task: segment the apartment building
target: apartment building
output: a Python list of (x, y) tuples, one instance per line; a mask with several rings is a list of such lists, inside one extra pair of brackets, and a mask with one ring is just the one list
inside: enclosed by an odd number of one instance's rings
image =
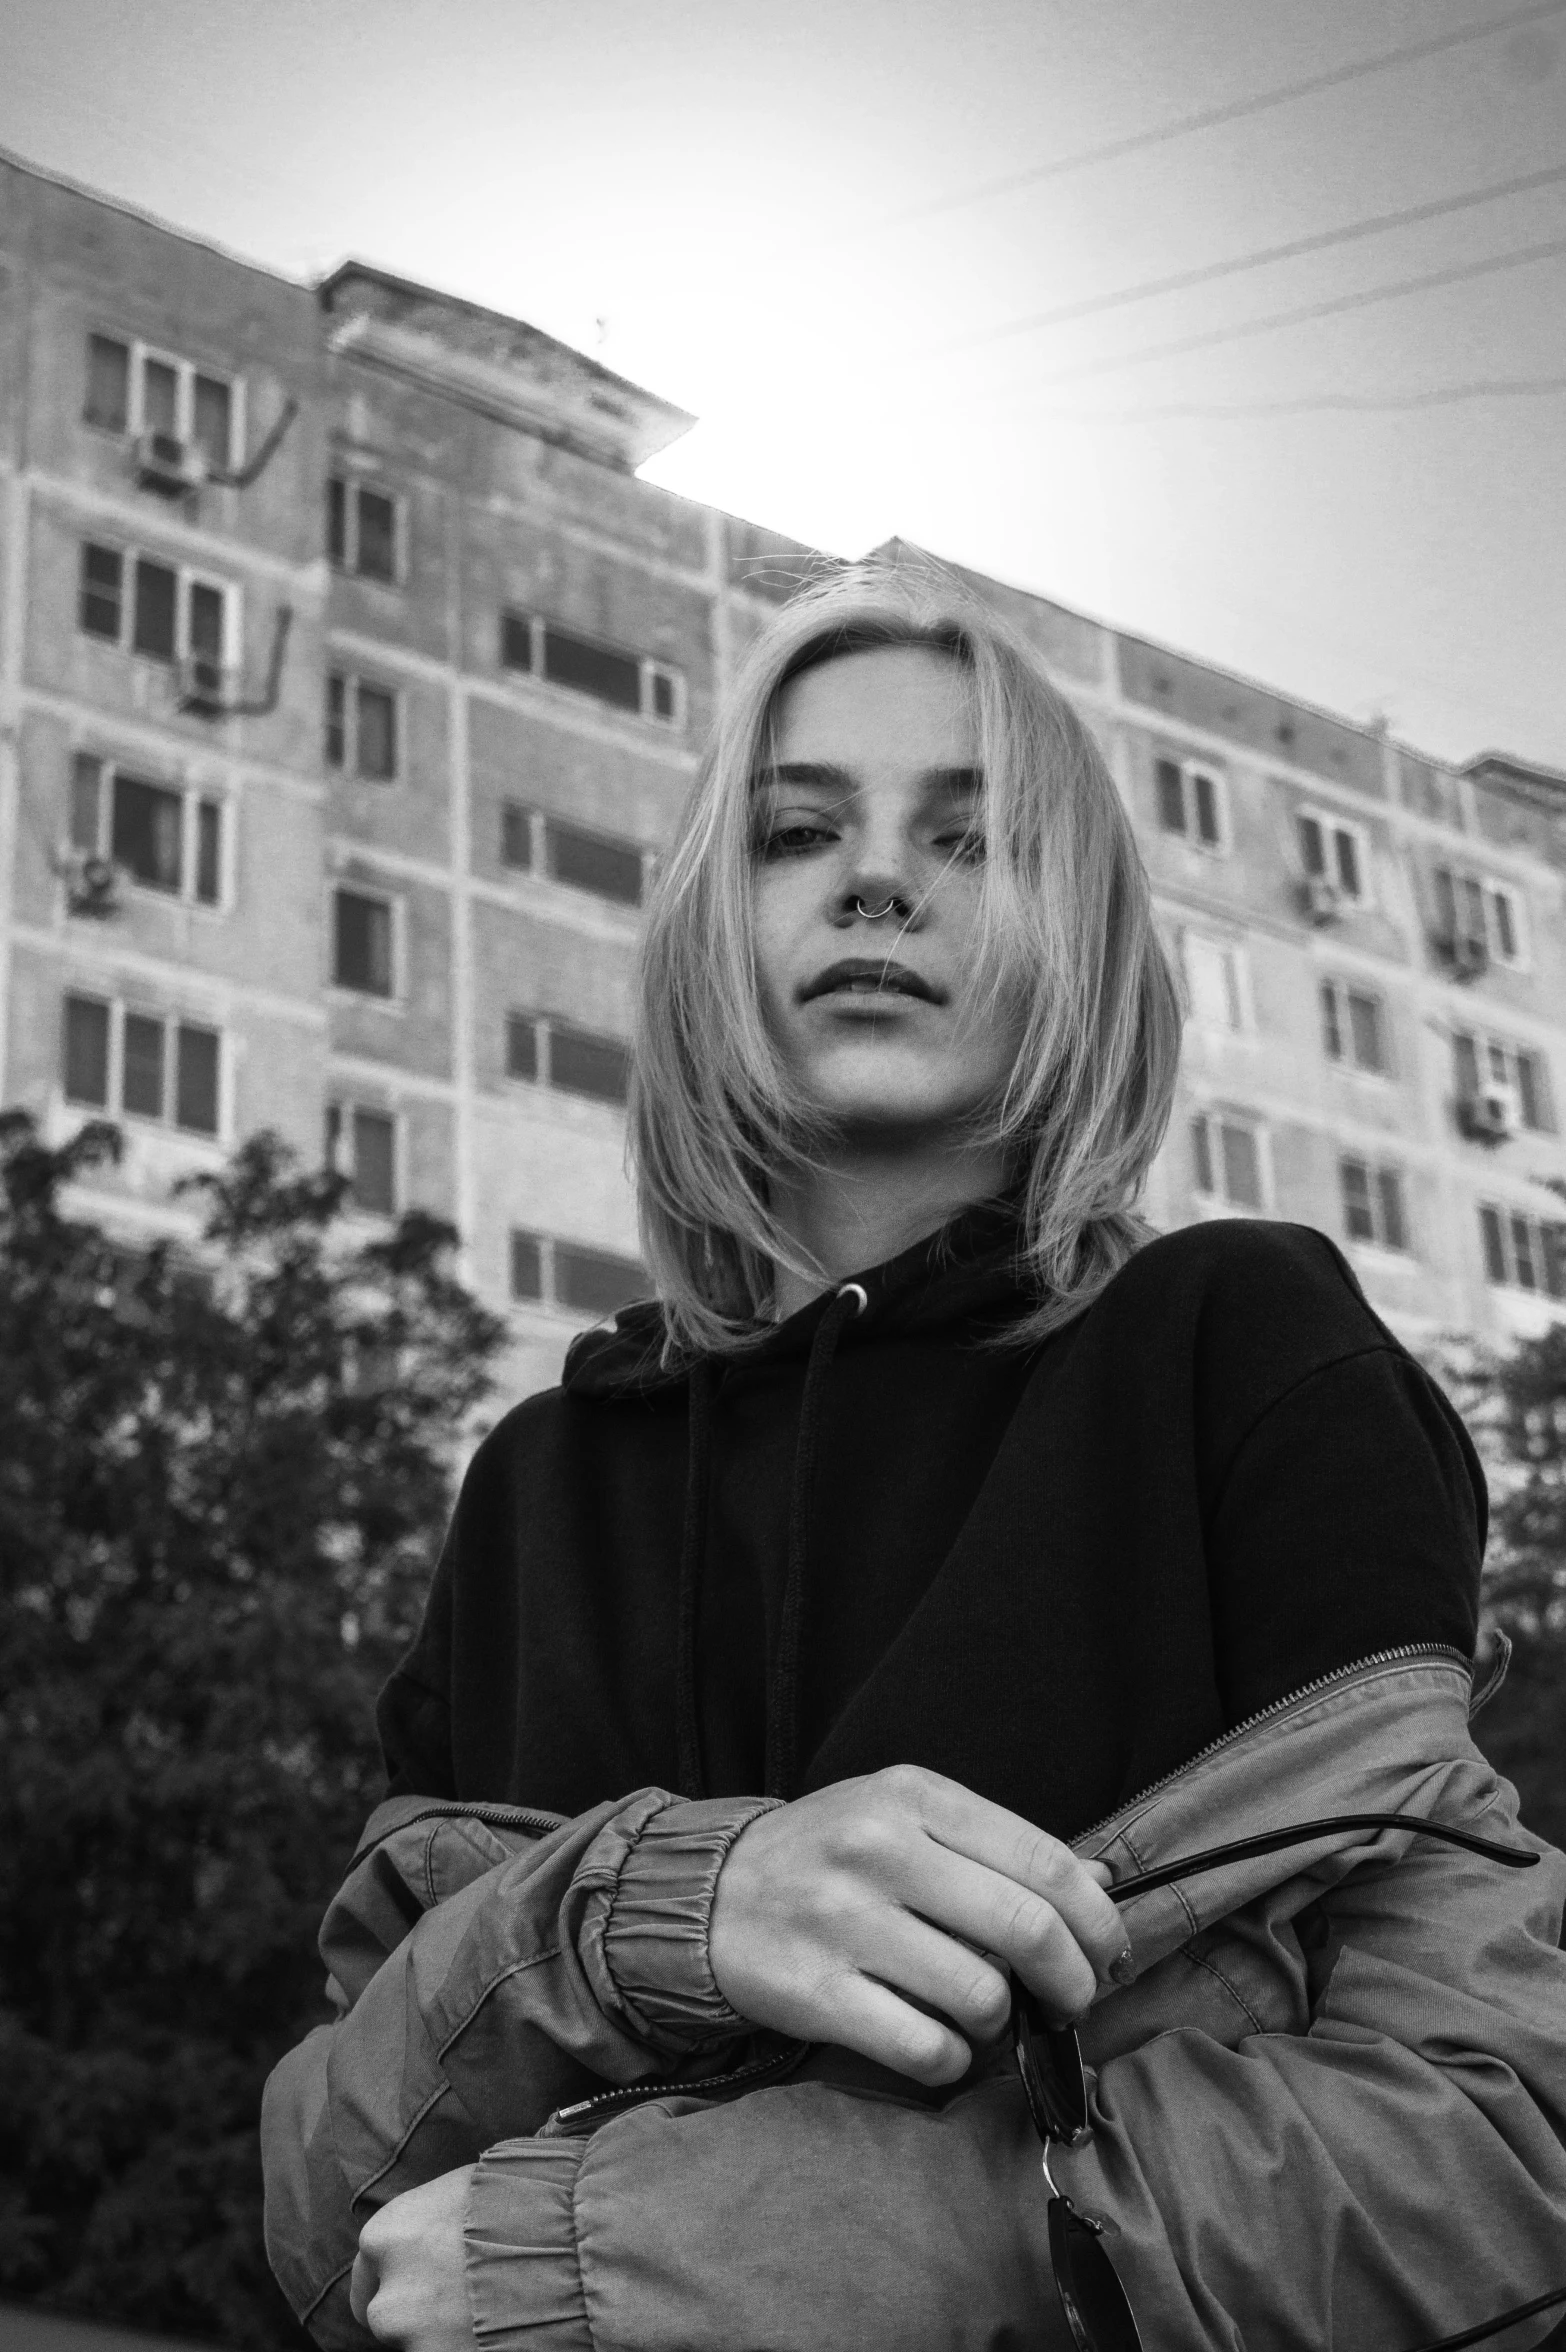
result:
[[(512, 1319), (511, 1392), (553, 1379), (569, 1336), (641, 1287), (623, 1124), (630, 980), (640, 908), (737, 652), (820, 557), (792, 542), (639, 481), (636, 469), (691, 424), (683, 412), (523, 323), (352, 263), (305, 289), (20, 164), (0, 161), (0, 1099), (32, 1105), (55, 1135), (106, 1111), (125, 1128), (125, 1163), (95, 1186), (95, 1213), (147, 1227), (181, 1215), (170, 1186), (263, 1125), (348, 1172), (365, 1227), (414, 1202), (453, 1220), (473, 1283)], [(965, 576), (1034, 643), (1096, 732), (1135, 820), (1192, 1002), (1181, 1098), (1148, 1204), (1161, 1225), (1222, 1213), (1299, 1218), (1336, 1236), (1387, 1318), (1414, 1339), (1459, 1331), (1501, 1341), (1565, 1310), (1566, 778), (1496, 753), (1455, 772), (1388, 739), (997, 582)]]

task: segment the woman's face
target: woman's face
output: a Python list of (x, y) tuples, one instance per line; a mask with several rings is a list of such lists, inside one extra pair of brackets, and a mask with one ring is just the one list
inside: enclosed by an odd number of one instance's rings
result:
[(785, 686), (776, 708), (775, 764), (757, 780), (755, 889), (757, 951), (763, 1006), (773, 1036), (808, 1101), (849, 1137), (913, 1140), (954, 1126), (995, 1100), (1015, 1064), (1022, 1016), (978, 1015), (974, 950), (983, 859), (978, 739), (966, 672), (956, 661), (925, 647), (887, 647), (843, 655), (809, 669)]

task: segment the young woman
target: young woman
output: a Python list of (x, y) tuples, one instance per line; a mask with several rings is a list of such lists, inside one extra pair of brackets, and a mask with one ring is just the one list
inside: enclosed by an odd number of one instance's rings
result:
[[(1179, 1007), (1130, 826), (1093, 740), (1020, 643), (931, 580), (860, 571), (788, 607), (753, 650), (658, 888), (643, 955), (631, 1134), (656, 1300), (573, 1346), (563, 1385), (503, 1419), (470, 1467), (418, 1640), (381, 1705), (391, 1788), (322, 1933), (339, 2012), (276, 2071), (264, 2121), (273, 2266), (319, 2343), (585, 2352), (941, 2352), (952, 2346), (1328, 2347), (1399, 2352), (1566, 2289), (1566, 1863), (1528, 1836), (1467, 1734), (1485, 1496), (1464, 1430), (1319, 1234), (1290, 1225), (1214, 1222), (1155, 1238), (1135, 1210), (1175, 1089)], [(1533, 2344), (1554, 2324), (1547, 2309), (1504, 2339)]]

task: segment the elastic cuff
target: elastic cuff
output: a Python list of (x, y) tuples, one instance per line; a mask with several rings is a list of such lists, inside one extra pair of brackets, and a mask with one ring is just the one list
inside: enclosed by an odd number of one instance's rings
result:
[(602, 1961), (618, 2001), (641, 2039), (685, 2051), (753, 2030), (728, 2004), (713, 1979), (708, 1952), (710, 1918), (717, 1878), (730, 1849), (743, 1830), (780, 1800), (753, 1798), (673, 1802), (646, 1822), (622, 1859), (596, 1921)]
[(500, 2143), (486, 2151), (473, 2172), (464, 2224), (466, 2286), (474, 2336), (485, 2352), (594, 2352), (584, 2299), (574, 2219), (575, 2185), (586, 2142), (527, 2138)]

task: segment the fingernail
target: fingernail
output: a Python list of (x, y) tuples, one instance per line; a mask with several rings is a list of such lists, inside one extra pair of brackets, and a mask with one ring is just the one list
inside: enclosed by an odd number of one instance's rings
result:
[(1136, 1968), (1132, 1948), (1128, 1945), (1112, 1964), (1108, 1972), (1112, 1982), (1123, 1988), (1128, 1986), (1135, 1980)]

